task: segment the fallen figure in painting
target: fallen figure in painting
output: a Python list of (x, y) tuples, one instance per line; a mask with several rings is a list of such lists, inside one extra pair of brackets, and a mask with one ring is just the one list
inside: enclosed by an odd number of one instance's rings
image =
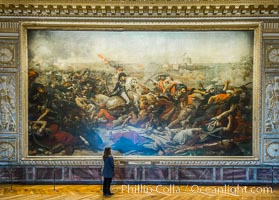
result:
[[(212, 155), (213, 154), (220, 155), (214, 152), (220, 152), (224, 155), (234, 156), (235, 155), (239, 156), (243, 155), (236, 143), (248, 141), (252, 138), (248, 136), (242, 137), (235, 137), (234, 133), (233, 118), (232, 114), (236, 108), (236, 105), (231, 105), (230, 109), (213, 118), (206, 123), (203, 127), (195, 128), (189, 128), (181, 130), (167, 129), (170, 137), (170, 141), (169, 144), (175, 145), (179, 145), (179, 149), (177, 149), (169, 153), (177, 155), (186, 154), (188, 153), (186, 152), (206, 150), (206, 154)], [(226, 124), (220, 122), (225, 118)]]
[(50, 155), (62, 152), (65, 155), (72, 155), (74, 151), (76, 145), (79, 145), (84, 143), (82, 139), (80, 138), (74, 137), (71, 133), (61, 130), (59, 130), (59, 126), (56, 124), (51, 124), (50, 126), (46, 127), (46, 121), (32, 121), (30, 122), (31, 126), (31, 130), (29, 130), (29, 136), (30, 134), (29, 142), (33, 142), (31, 143), (36, 147), (33, 147), (33, 154), (38, 154), (42, 153), (46, 155)]

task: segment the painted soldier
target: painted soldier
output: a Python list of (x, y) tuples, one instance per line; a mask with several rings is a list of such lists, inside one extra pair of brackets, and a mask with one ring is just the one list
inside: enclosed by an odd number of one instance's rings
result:
[(130, 100), (127, 94), (126, 89), (126, 77), (127, 77), (126, 73), (122, 72), (120, 72), (118, 77), (118, 81), (115, 86), (111, 94), (111, 96), (118, 96), (122, 97), (125, 101), (127, 105), (128, 104), (130, 103)]

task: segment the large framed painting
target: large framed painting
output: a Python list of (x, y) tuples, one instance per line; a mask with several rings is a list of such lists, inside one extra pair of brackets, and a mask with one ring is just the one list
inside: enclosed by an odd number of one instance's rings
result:
[(102, 23), (72, 24), (27, 22), (21, 25), (22, 84), (23, 154), (23, 159), (101, 159), (104, 147), (111, 146), (114, 156), (121, 160), (214, 160), (257, 159), (258, 139), (257, 126), (259, 101), (258, 90), (260, 82), (259, 70), (260, 38), (260, 23), (180, 23), (164, 22)]

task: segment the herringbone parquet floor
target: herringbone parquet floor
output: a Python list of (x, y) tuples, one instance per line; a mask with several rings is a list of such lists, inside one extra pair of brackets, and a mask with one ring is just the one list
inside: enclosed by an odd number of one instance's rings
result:
[(268, 186), (209, 186), (165, 185), (113, 185), (112, 189), (115, 194), (110, 197), (104, 197), (102, 194), (102, 186), (98, 185), (20, 185), (0, 185), (0, 199), (3, 200), (97, 200), (104, 199), (127, 200), (202, 200), (279, 200), (279, 187), (272, 188)]

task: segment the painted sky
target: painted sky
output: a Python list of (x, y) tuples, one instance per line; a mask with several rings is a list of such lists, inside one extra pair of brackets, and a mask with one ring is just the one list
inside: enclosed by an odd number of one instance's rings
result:
[(29, 30), (28, 35), (29, 58), (40, 62), (69, 63), (93, 63), (104, 62), (98, 56), (99, 53), (111, 60), (126, 63), (135, 63), (139, 64), (154, 63), (159, 63), (174, 64), (183, 62), (184, 55), (191, 57), (193, 63), (232, 63), (240, 61), (241, 57), (246, 56), (253, 56), (253, 31), (159, 31), (67, 31), (57, 31), (35, 30)]

